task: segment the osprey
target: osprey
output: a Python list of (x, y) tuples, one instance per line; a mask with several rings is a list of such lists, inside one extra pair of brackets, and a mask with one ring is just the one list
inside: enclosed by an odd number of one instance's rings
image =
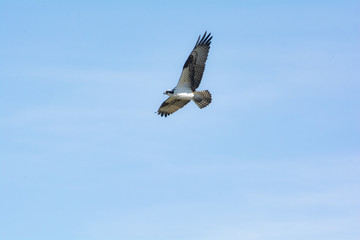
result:
[(201, 34), (196, 43), (194, 48), (183, 66), (183, 70), (177, 85), (174, 89), (163, 92), (170, 97), (167, 100), (163, 102), (158, 111), (158, 115), (164, 116), (166, 117), (171, 114), (175, 112), (184, 106), (192, 100), (194, 101), (197, 106), (201, 109), (205, 107), (210, 104), (212, 99), (209, 90), (201, 91), (196, 91), (200, 84), (205, 67), (205, 65), (210, 47), (212, 37), (210, 33), (205, 32), (202, 38), (200, 40)]

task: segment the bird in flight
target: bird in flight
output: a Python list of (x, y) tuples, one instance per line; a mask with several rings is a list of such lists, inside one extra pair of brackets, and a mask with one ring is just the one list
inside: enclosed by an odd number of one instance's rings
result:
[(211, 103), (212, 98), (210, 93), (208, 90), (200, 91), (196, 91), (200, 84), (202, 79), (203, 73), (205, 69), (205, 65), (210, 47), (212, 37), (210, 33), (205, 32), (203, 36), (200, 35), (196, 43), (194, 48), (183, 66), (183, 70), (177, 85), (174, 89), (163, 92), (170, 97), (165, 101), (164, 101), (158, 110), (158, 115), (166, 117), (171, 114), (175, 112), (184, 106), (192, 100), (194, 101), (197, 106), (201, 109), (207, 106)]

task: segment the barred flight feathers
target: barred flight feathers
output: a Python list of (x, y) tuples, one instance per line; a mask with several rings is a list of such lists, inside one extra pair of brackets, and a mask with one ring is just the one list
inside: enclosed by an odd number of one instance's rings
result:
[(205, 70), (205, 65), (208, 55), (212, 38), (211, 33), (207, 34), (206, 31), (203, 36), (200, 35), (195, 45), (193, 50), (187, 59), (183, 67), (183, 71), (177, 86), (181, 87), (185, 86), (190, 87), (192, 91), (195, 91), (199, 86), (201, 82), (204, 70)]
[(171, 90), (167, 90), (164, 94), (170, 96), (167, 100), (163, 102), (157, 112), (161, 117), (166, 117), (171, 114), (175, 112), (193, 100), (199, 108), (203, 108), (207, 106), (211, 103), (212, 99), (210, 92), (206, 90), (204, 91), (196, 91), (200, 84), (202, 79), (203, 73), (205, 69), (205, 65), (208, 55), (212, 38), (211, 33), (207, 34), (206, 31), (203, 36), (200, 35), (192, 51), (186, 61), (183, 67), (182, 73), (178, 82), (177, 86)]
[(194, 99), (193, 99), (197, 106), (201, 109), (207, 106), (211, 103), (212, 99), (212, 97), (209, 91), (207, 90), (203, 90), (205, 91), (198, 91), (194, 92)]
[(173, 97), (169, 97), (166, 101), (163, 102), (158, 111), (158, 115), (167, 117), (169, 115), (175, 112), (191, 101), (189, 100), (177, 99)]

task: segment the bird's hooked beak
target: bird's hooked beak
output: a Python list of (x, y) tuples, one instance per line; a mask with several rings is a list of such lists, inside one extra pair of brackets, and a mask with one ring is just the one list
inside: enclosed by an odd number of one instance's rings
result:
[(168, 93), (166, 92), (162, 93), (165, 95)]

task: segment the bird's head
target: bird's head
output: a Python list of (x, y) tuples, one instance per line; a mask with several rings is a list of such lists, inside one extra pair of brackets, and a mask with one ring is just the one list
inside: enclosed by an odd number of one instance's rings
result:
[(166, 90), (163, 94), (169, 95), (169, 96), (173, 94), (174, 94), (174, 89), (172, 90)]

